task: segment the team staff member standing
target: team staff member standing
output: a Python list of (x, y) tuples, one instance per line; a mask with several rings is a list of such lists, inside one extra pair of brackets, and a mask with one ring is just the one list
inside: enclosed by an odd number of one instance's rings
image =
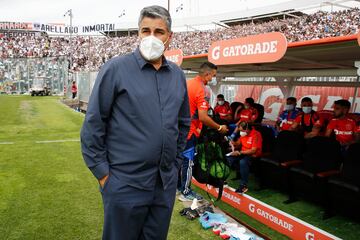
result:
[(140, 46), (133, 53), (111, 59), (104, 65), (99, 73), (93, 89), (81, 134), (82, 151), (86, 164), (99, 181), (103, 199), (104, 209), (104, 220), (103, 239), (107, 240), (166, 239), (174, 202), (176, 189), (178, 172), (190, 125), (190, 114), (185, 75), (179, 67), (164, 58), (163, 53), (168, 46), (172, 37), (171, 26), (171, 17), (165, 8), (158, 6), (145, 7), (141, 12), (139, 20), (139, 36), (141, 40)]
[[(195, 150), (196, 140), (200, 135), (203, 123), (210, 128), (217, 129), (220, 133), (224, 134), (228, 132), (227, 126), (218, 124), (212, 120), (212, 118), (208, 116), (209, 103), (205, 99), (205, 86), (216, 76), (217, 70), (217, 66), (209, 62), (206, 62), (201, 65), (199, 75), (187, 82), (188, 93), (190, 106), (191, 122), (190, 131), (187, 138), (187, 143), (185, 149), (184, 159), (181, 170), (181, 179), (179, 186), (181, 194), (178, 200), (185, 201), (191, 201), (195, 198), (201, 201), (202, 197), (197, 194), (190, 188), (192, 176), (193, 158)], [(188, 153), (192, 151), (192, 155)]]

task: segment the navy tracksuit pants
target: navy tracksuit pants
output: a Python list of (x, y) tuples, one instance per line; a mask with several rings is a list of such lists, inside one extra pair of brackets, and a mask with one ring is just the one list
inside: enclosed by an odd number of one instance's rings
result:
[(174, 204), (176, 192), (177, 179), (164, 191), (159, 174), (154, 190), (149, 191), (122, 184), (120, 183), (115, 174), (113, 175), (110, 173), (109, 177), (101, 191), (103, 199), (104, 209), (104, 217), (103, 240), (166, 240), (169, 226)]

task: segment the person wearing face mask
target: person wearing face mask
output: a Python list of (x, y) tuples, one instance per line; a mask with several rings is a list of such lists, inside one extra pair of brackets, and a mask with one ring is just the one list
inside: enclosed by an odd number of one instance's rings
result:
[(296, 110), (297, 101), (295, 97), (290, 97), (288, 98), (287, 99), (286, 104), (283, 112), (280, 114), (276, 123), (276, 126), (279, 132), (280, 131), (289, 130), (294, 122), (296, 118), (300, 112), (297, 108)]
[(103, 201), (104, 211), (103, 239), (110, 240), (157, 239), (166, 240), (176, 194), (178, 172), (182, 162), (185, 145), (191, 122), (186, 80), (184, 73), (176, 64), (166, 60), (163, 53), (169, 45), (172, 35), (170, 14), (165, 8), (158, 6), (150, 6), (141, 10), (139, 21), (139, 37), (141, 41), (139, 47), (132, 53), (122, 56), (112, 58), (102, 66), (92, 91), (81, 133), (81, 144), (83, 157), (88, 167), (99, 182), (99, 186)]
[(253, 98), (250, 97), (245, 99), (244, 108), (240, 113), (240, 118), (239, 122), (243, 122), (243, 121), (247, 122), (252, 123), (257, 119), (259, 114), (256, 108), (254, 108), (254, 106), (255, 102)]
[[(257, 109), (255, 108), (254, 107), (255, 102), (253, 98), (250, 97), (245, 99), (244, 108), (239, 111), (237, 111), (238, 119), (237, 125), (239, 125), (240, 122), (244, 122), (253, 123), (259, 118), (259, 113)], [(239, 135), (239, 130), (237, 126), (230, 136), (226, 136), (225, 139), (229, 141), (233, 141), (237, 139)]]
[(182, 164), (178, 186), (179, 194), (180, 192), (179, 201), (192, 201), (195, 199), (202, 200), (203, 198), (191, 189), (192, 169), (194, 162), (195, 149), (197, 140), (200, 136), (201, 129), (204, 125), (210, 128), (215, 129), (221, 134), (226, 134), (228, 130), (227, 126), (216, 123), (208, 114), (209, 107), (209, 103), (206, 99), (206, 93), (205, 86), (217, 75), (217, 66), (209, 62), (205, 62), (200, 67), (199, 75), (194, 78), (187, 81), (188, 96), (190, 105), (191, 123), (190, 130), (187, 138), (187, 142), (184, 153), (184, 159)]
[(297, 131), (298, 130), (303, 133), (305, 138), (311, 138), (319, 135), (322, 126), (322, 122), (317, 112), (313, 110), (313, 103), (310, 97), (304, 97), (301, 102), (301, 106), (302, 112), (297, 116), (289, 130), (293, 131)]
[(217, 114), (221, 117), (219, 118), (228, 122), (230, 122), (232, 118), (231, 115), (231, 110), (229, 102), (225, 101), (224, 95), (223, 94), (219, 94), (217, 97), (217, 103), (214, 109), (215, 114)]
[(259, 131), (255, 130), (253, 126), (247, 122), (239, 122), (238, 126), (240, 133), (240, 138), (235, 142), (231, 142), (234, 147), (234, 151), (227, 155), (227, 159), (230, 165), (233, 166), (237, 163), (239, 163), (240, 169), (241, 180), (240, 181), (240, 185), (236, 192), (241, 194), (248, 191), (248, 186), (249, 166), (252, 159), (260, 156), (262, 152), (262, 137)]

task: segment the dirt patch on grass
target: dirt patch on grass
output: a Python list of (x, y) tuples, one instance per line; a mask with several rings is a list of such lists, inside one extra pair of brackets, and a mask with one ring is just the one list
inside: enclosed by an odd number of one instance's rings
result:
[(26, 122), (29, 121), (30, 121), (34, 118), (35, 112), (35, 110), (33, 104), (32, 105), (31, 101), (21, 101), (20, 105), (19, 107), (22, 120)]

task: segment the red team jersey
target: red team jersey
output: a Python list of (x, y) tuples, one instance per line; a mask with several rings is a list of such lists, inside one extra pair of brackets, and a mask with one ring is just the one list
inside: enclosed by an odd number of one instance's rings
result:
[(262, 151), (262, 137), (260, 133), (254, 129), (250, 131), (250, 132), (247, 136), (241, 137), (239, 138), (238, 143), (241, 144), (241, 151), (249, 150), (255, 147), (257, 148), (257, 150), (255, 154), (252, 156), (257, 157), (258, 157), (261, 155)]
[(190, 139), (193, 134), (197, 137), (201, 136), (200, 135), (198, 131), (202, 129), (202, 124), (199, 119), (198, 112), (198, 110), (203, 110), (207, 111), (209, 109), (209, 105), (207, 101), (205, 99), (205, 88), (204, 84), (199, 76), (187, 81), (187, 85), (189, 101), (191, 118), (191, 123), (190, 130), (188, 135), (188, 139)]
[(247, 109), (242, 109), (240, 113), (239, 114), (239, 121), (242, 122), (250, 122), (256, 120), (258, 117), (258, 112), (255, 108), (251, 107)]
[[(306, 127), (312, 126), (321, 127), (322, 127), (322, 121), (319, 116), (317, 112), (313, 112), (312, 114), (306, 114), (302, 112), (300, 113), (299, 113), (294, 122), (299, 123), (299, 125), (306, 129)], [(304, 131), (307, 132), (311, 132), (311, 130), (309, 129), (310, 131)], [(305, 126), (301, 126), (303, 125), (303, 121)]]
[(71, 87), (72, 93), (76, 93), (77, 91), (77, 86), (76, 85), (72, 85), (72, 89)]
[(360, 131), (360, 127), (356, 127), (356, 123), (353, 119), (346, 117), (341, 119), (334, 118), (330, 121), (327, 127), (327, 129), (331, 129), (335, 134), (336, 138), (336, 140), (340, 142), (341, 145), (352, 143), (355, 139), (355, 138), (354, 134)]
[(219, 115), (221, 119), (226, 119), (226, 116), (231, 115), (231, 111), (230, 104), (228, 102), (224, 102), (224, 104), (222, 105), (218, 105), (218, 103), (214, 109), (214, 112)]

